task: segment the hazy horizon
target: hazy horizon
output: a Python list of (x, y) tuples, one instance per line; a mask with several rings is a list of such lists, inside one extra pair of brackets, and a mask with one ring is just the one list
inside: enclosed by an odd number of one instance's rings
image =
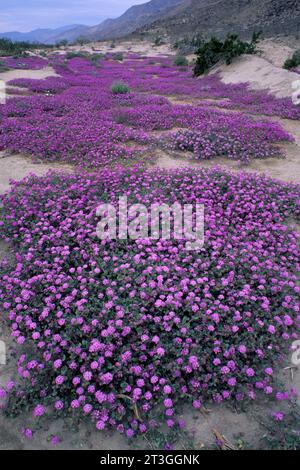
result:
[(150, 0), (26, 0), (26, 7), (23, 0), (2, 0), (4, 4), (1, 8), (0, 17), (0, 33), (15, 31), (26, 32), (41, 28), (49, 28), (53, 29), (68, 25), (77, 24), (83, 24), (89, 26), (97, 25), (106, 19), (120, 16), (131, 6), (146, 3)]

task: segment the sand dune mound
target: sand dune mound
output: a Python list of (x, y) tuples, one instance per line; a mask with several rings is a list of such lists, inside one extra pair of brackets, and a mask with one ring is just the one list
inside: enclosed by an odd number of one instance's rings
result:
[(219, 72), (224, 83), (228, 84), (245, 82), (249, 82), (252, 89), (267, 89), (278, 97), (291, 97), (293, 92), (292, 83), (299, 79), (299, 74), (286, 70), (281, 67), (276, 66), (264, 58), (257, 56), (246, 55), (237, 59), (229, 66), (223, 65), (219, 65), (214, 68), (211, 73)]

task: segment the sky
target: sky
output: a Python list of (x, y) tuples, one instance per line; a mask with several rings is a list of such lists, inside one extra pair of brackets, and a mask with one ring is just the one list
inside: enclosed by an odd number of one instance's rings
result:
[(72, 24), (78, 24), (95, 25), (107, 18), (117, 17), (127, 10), (130, 6), (145, 3), (149, 0), (0, 0), (0, 32), (18, 31), (25, 32), (39, 28), (54, 28)]

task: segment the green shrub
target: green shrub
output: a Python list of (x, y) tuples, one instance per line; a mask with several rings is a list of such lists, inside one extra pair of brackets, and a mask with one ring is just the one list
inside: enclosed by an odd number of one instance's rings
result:
[(229, 65), (235, 57), (245, 54), (252, 54), (256, 53), (257, 45), (261, 33), (254, 33), (251, 42), (246, 42), (239, 39), (238, 35), (232, 34), (227, 35), (226, 39), (223, 41), (213, 37), (207, 42), (203, 42), (203, 43), (196, 52), (197, 56), (196, 64), (194, 70), (194, 74), (197, 76), (202, 75), (221, 60), (225, 60), (226, 64)]
[(156, 37), (154, 41), (154, 46), (159, 46), (164, 44), (163, 39), (160, 37)]
[(68, 44), (68, 40), (65, 39), (57, 42), (56, 42), (55, 46), (59, 48), (62, 47), (66, 47)]
[(67, 59), (80, 58), (85, 58), (89, 57), (89, 54), (87, 52), (75, 51), (69, 51), (71, 52), (67, 52), (66, 57)]
[(89, 39), (84, 37), (85, 36), (80, 36), (80, 38), (79, 36), (75, 42), (75, 44), (79, 44), (81, 46), (88, 44), (90, 42)]
[(10, 70), (10, 68), (6, 66), (4, 62), (2, 61), (0, 61), (0, 73), (2, 73)]
[(123, 54), (121, 53), (115, 53), (112, 58), (114, 59), (112, 60), (119, 61), (123, 61), (124, 59)]
[(284, 64), (284, 68), (289, 70), (290, 69), (298, 67), (300, 64), (300, 49), (299, 49), (295, 51), (291, 59), (287, 59)]
[(94, 53), (90, 56), (91, 64), (95, 66), (99, 66), (99, 60), (103, 58), (103, 55), (99, 53)]
[(121, 81), (116, 81), (118, 82), (114, 82), (111, 88), (112, 93), (115, 94), (125, 94), (130, 92), (130, 90), (129, 86), (125, 83)]
[(176, 66), (180, 66), (185, 67), (189, 65), (188, 61), (186, 57), (182, 55), (177, 55), (175, 59), (174, 63)]
[(127, 124), (128, 120), (128, 117), (126, 113), (120, 111), (115, 113), (114, 114), (114, 119), (117, 124)]

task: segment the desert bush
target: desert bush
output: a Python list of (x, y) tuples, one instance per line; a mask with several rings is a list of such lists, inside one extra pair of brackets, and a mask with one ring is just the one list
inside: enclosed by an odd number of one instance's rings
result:
[(284, 68), (289, 70), (297, 67), (300, 65), (300, 49), (299, 49), (295, 51), (291, 59), (287, 59), (284, 64)]
[(124, 59), (124, 57), (122, 53), (115, 53), (112, 58), (113, 60), (118, 61), (123, 61)]
[(2, 61), (0, 61), (0, 73), (1, 73), (5, 72), (9, 70), (9, 66), (8, 68), (5, 63)]
[(154, 45), (157, 46), (159, 46), (163, 44), (163, 41), (161, 37), (156, 37), (154, 41)]
[(76, 40), (75, 44), (80, 44), (78, 45), (82, 46), (89, 43), (90, 42), (89, 39), (86, 38), (82, 36), (81, 36)]
[(186, 57), (182, 55), (177, 55), (175, 59), (174, 64), (177, 66), (184, 66), (184, 67), (189, 65), (188, 61)]
[(91, 64), (95, 66), (99, 66), (99, 60), (103, 58), (103, 55), (98, 53), (95, 53), (90, 56), (90, 58)]
[(226, 64), (229, 65), (235, 57), (245, 54), (253, 54), (256, 52), (257, 44), (261, 33), (254, 33), (250, 42), (241, 41), (237, 34), (229, 34), (223, 42), (215, 37), (212, 37), (208, 42), (204, 42), (199, 48), (196, 53), (197, 55), (197, 61), (194, 70), (194, 74), (197, 76), (202, 75), (221, 60), (225, 60)]
[(85, 52), (77, 51), (69, 51), (71, 52), (67, 52), (66, 57), (67, 59), (80, 58), (87, 58), (88, 56), (89, 55)]
[(114, 114), (114, 119), (117, 124), (127, 124), (128, 120), (128, 117), (126, 113), (123, 113), (119, 112)]
[(129, 87), (125, 82), (121, 81), (116, 81), (118, 82), (114, 82), (111, 88), (112, 93), (117, 94), (125, 94), (130, 92), (130, 88)]
[(59, 48), (62, 47), (66, 47), (68, 44), (68, 40), (65, 39), (57, 42), (56, 42), (55, 46)]

